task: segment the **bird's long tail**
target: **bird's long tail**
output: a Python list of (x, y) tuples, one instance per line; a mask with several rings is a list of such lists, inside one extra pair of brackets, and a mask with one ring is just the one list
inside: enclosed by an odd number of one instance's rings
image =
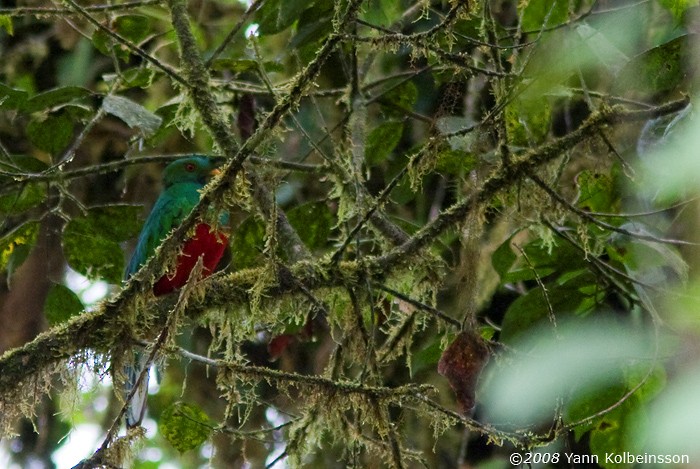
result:
[[(148, 392), (149, 370), (145, 370), (139, 383), (139, 377), (148, 364), (148, 354), (141, 351), (135, 351), (133, 361), (125, 366), (125, 384), (124, 388), (125, 398), (128, 401), (125, 415), (127, 428), (135, 427), (140, 425), (144, 416), (146, 407), (146, 403)], [(133, 391), (135, 387), (138, 383), (137, 390)]]

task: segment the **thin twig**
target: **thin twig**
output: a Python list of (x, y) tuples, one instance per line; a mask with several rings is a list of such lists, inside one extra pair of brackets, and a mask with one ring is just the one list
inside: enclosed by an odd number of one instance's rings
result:
[[(12, 17), (28, 15), (42, 16), (49, 15), (72, 15), (81, 14), (73, 9), (65, 8), (35, 7), (16, 7), (14, 8), (0, 8), (0, 15), (6, 15)], [(117, 11), (121, 11), (154, 5), (160, 5), (163, 0), (144, 0), (140, 1), (125, 2), (119, 4), (99, 5), (93, 5), (84, 7), (85, 11), (92, 13), (99, 13)]]
[(700, 244), (698, 243), (682, 240), (659, 237), (641, 233), (635, 232), (609, 224), (598, 219), (590, 213), (575, 206), (565, 199), (553, 189), (546, 184), (543, 180), (533, 173), (529, 173), (528, 177), (555, 201), (563, 206), (568, 210), (580, 217), (604, 229), (626, 235), (635, 238), (658, 243), (676, 245), (685, 245), (696, 246)]
[(116, 41), (125, 46), (133, 52), (159, 69), (175, 81), (186, 87), (188, 82), (169, 66), (157, 59), (137, 45), (104, 25), (93, 17), (90, 12), (83, 7), (79, 5), (73, 0), (62, 0), (89, 22)]

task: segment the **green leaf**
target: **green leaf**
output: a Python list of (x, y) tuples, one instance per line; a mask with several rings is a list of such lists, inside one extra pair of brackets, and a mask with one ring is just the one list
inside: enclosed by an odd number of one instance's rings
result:
[[(72, 49), (69, 53), (60, 57), (57, 61), (57, 72), (58, 84), (61, 86), (89, 86), (93, 81), (95, 73), (100, 69), (95, 66), (95, 49), (89, 38), (82, 37)], [(92, 106), (90, 109), (92, 116)]]
[(368, 136), (365, 149), (365, 157), (368, 164), (372, 166), (379, 164), (385, 160), (392, 152), (399, 142), (403, 132), (404, 123), (397, 121), (387, 121), (372, 130)]
[(502, 280), (505, 283), (511, 283), (521, 281), (536, 279), (536, 274), (542, 279), (556, 272), (564, 273), (586, 268), (586, 263), (581, 258), (580, 254), (575, 248), (568, 244), (555, 245), (550, 247), (544, 245), (538, 239), (527, 244), (523, 249), (527, 257), (527, 262), (523, 259), (517, 267), (504, 273)]
[(374, 24), (386, 27), (392, 26), (395, 22), (399, 20), (404, 11), (401, 6), (400, 2), (380, 0), (369, 0), (362, 16), (364, 20)]
[(139, 104), (124, 97), (112, 95), (108, 95), (103, 99), (102, 107), (106, 112), (119, 118), (129, 125), (129, 127), (139, 129), (145, 137), (153, 135), (158, 129), (162, 122), (162, 118), (148, 110)]
[(4, 30), (8, 33), (11, 37), (14, 33), (12, 18), (8, 15), (0, 15), (0, 29), (6, 29)]
[(262, 7), (256, 12), (256, 21), (259, 25), (259, 34), (268, 35), (276, 34), (286, 29), (299, 19), (303, 11), (313, 6), (314, 2), (307, 0), (271, 0), (263, 3)]
[[(645, 331), (620, 317), (608, 317), (601, 315), (592, 320), (579, 318), (559, 321), (555, 330), (551, 324), (544, 324), (524, 335), (512, 346), (518, 351), (500, 363), (494, 363), (480, 393), (484, 413), (490, 421), (505, 422), (515, 425), (544, 423), (551, 420), (556, 413), (560, 402), (580, 402), (590, 396), (600, 394), (604, 402), (618, 402), (623, 395), (628, 382), (624, 372), (631, 362), (652, 365), (655, 356), (653, 332)], [(569, 414), (572, 423), (592, 415), (590, 411), (605, 409), (591, 400), (573, 415)], [(604, 397), (608, 389), (611, 393)]]
[(167, 441), (177, 450), (182, 453), (198, 447), (209, 438), (213, 430), (210, 423), (210, 419), (205, 412), (195, 405), (181, 402), (177, 402), (164, 410), (159, 420), (159, 430)]
[(313, 7), (304, 11), (298, 20), (295, 33), (289, 44), (290, 48), (299, 49), (307, 49), (315, 50), (315, 44), (320, 40), (328, 35), (332, 31), (333, 7), (333, 2), (326, 0), (317, 0)]
[[(689, 267), (675, 246), (644, 239), (634, 239), (624, 245), (622, 260), (626, 270), (632, 277), (646, 285), (656, 285), (660, 287), (670, 282), (685, 282), (688, 278)], [(645, 229), (644, 225), (637, 223), (624, 224), (621, 228), (641, 235), (650, 236), (655, 235), (651, 230)]]
[(311, 249), (318, 249), (326, 246), (334, 223), (334, 218), (326, 203), (322, 202), (309, 202), (296, 207), (288, 211), (287, 215), (290, 223), (295, 229), (304, 243)]
[(133, 238), (139, 234), (142, 224), (139, 217), (142, 212), (142, 207), (137, 205), (113, 204), (115, 205), (110, 205), (95, 207), (88, 210), (88, 217), (98, 228), (99, 232), (107, 238), (117, 242), (122, 242)]
[(156, 70), (148, 67), (141, 66), (125, 70), (121, 73), (120, 77), (129, 88), (137, 87), (145, 89), (151, 86), (158, 75)]
[(22, 224), (0, 237), (0, 269), (8, 271), (8, 276), (20, 266), (24, 261), (32, 248), (36, 243), (37, 238), (40, 226), (40, 222), (27, 222)]
[(0, 83), (0, 109), (22, 109), (28, 98), (28, 93), (25, 91), (12, 88)]
[(412, 376), (422, 371), (436, 368), (443, 351), (443, 347), (440, 340), (436, 337), (418, 352), (413, 352), (410, 363)]
[(23, 110), (30, 113), (44, 110), (48, 110), (54, 107), (68, 103), (72, 101), (88, 97), (92, 95), (91, 91), (82, 87), (70, 86), (60, 88), (56, 88), (36, 95), (29, 99), (23, 107)]
[(39, 119), (33, 119), (29, 124), (27, 128), (27, 134), (31, 142), (38, 148), (52, 155), (57, 155), (69, 145), (73, 137), (74, 129), (74, 121), (64, 112), (56, 114), (51, 114), (43, 120)]
[[(418, 98), (418, 90), (415, 84), (411, 80), (393, 88), (382, 96), (381, 102), (389, 113), (395, 115), (402, 115), (402, 112), (396, 108), (408, 110), (412, 110)], [(389, 103), (393, 106), (387, 106), (386, 103)]]
[(0, 214), (16, 214), (21, 213), (39, 204), (45, 200), (46, 196), (46, 188), (44, 184), (40, 183), (27, 183), (17, 190), (4, 195), (0, 196)]
[(49, 291), (44, 306), (44, 313), (50, 325), (59, 324), (84, 311), (84, 306), (78, 296), (72, 290), (61, 284), (55, 284)]
[(120, 283), (125, 265), (123, 253), (119, 243), (138, 235), (140, 226), (138, 215), (141, 211), (141, 206), (113, 205), (91, 208), (85, 216), (73, 219), (66, 224), (63, 234), (63, 249), (68, 263), (73, 269), (91, 279), (103, 279), (112, 283)]
[(688, 35), (679, 37), (644, 52), (634, 57), (622, 68), (615, 81), (616, 89), (622, 92), (634, 91), (648, 93), (659, 93), (675, 90), (684, 77), (685, 73), (685, 64), (690, 63), (686, 47), (687, 41), (697, 41), (697, 35)]
[(457, 175), (463, 174), (475, 168), (478, 161), (477, 155), (460, 150), (444, 149), (437, 154), (436, 170), (442, 173)]
[(100, 29), (97, 29), (93, 34), (91, 40), (94, 47), (101, 53), (108, 56), (111, 55), (112, 43), (113, 40), (107, 33)]
[(124, 15), (117, 18), (114, 23), (114, 27), (119, 34), (125, 38), (137, 44), (147, 37), (151, 30), (149, 17), (141, 15)]
[(618, 194), (613, 179), (609, 175), (589, 170), (584, 170), (577, 175), (576, 181), (579, 191), (577, 200), (577, 204), (581, 209), (592, 212), (613, 212), (619, 200)]
[[(645, 401), (636, 393), (621, 402), (623, 394), (619, 393), (617, 399), (608, 406), (601, 409), (609, 408), (617, 405), (613, 409), (594, 421), (590, 436), (590, 447), (591, 453), (598, 456), (599, 464), (607, 469), (630, 468), (634, 465), (623, 462), (617, 462), (605, 456), (607, 455), (628, 453), (637, 454), (641, 452), (643, 442), (636, 438), (636, 429), (645, 427), (648, 423), (647, 411), (644, 407)], [(601, 394), (600, 390), (596, 390), (596, 395)], [(618, 388), (618, 392), (627, 390)]]
[(539, 97), (535, 98), (523, 98), (517, 99), (508, 104), (505, 111), (506, 126), (508, 134), (509, 143), (516, 146), (525, 147), (535, 144), (542, 143), (548, 134), (552, 118), (551, 106), (545, 97)]
[(248, 217), (236, 228), (230, 241), (231, 250), (233, 257), (232, 264), (238, 269), (250, 267), (257, 264), (261, 254), (264, 244), (265, 228), (263, 224), (253, 217)]
[(48, 168), (48, 165), (44, 162), (36, 158), (26, 155), (10, 155), (8, 160), (0, 160), (0, 169), (2, 172), (14, 174), (22, 174), (27, 172), (36, 173), (43, 171)]
[(677, 25), (681, 23), (686, 12), (690, 8), (698, 6), (699, 2), (698, 0), (658, 0), (661, 5), (669, 11), (672, 15)]
[(567, 275), (567, 279), (554, 283), (550, 282), (546, 284), (547, 290), (547, 296), (539, 286), (530, 290), (524, 295), (516, 299), (509, 307), (504, 316), (501, 326), (501, 340), (505, 343), (512, 343), (518, 337), (532, 327), (548, 319), (550, 305), (558, 320), (565, 316), (588, 313), (593, 309), (601, 298), (598, 297), (599, 293), (595, 287), (597, 279), (587, 270), (580, 270), (577, 275), (571, 276)]
[(510, 235), (494, 252), (491, 258), (491, 262), (494, 269), (499, 275), (503, 279), (514, 263), (517, 257), (511, 246), (511, 240), (514, 235)]
[(394, 188), (390, 193), (390, 197), (392, 201), (400, 205), (406, 204), (415, 199), (417, 194), (412, 187), (409, 178), (403, 178)]
[(584, 23), (576, 26), (576, 31), (579, 36), (590, 49), (593, 54), (603, 66), (613, 73), (617, 73), (630, 59), (623, 53), (600, 31)]
[(543, 28), (555, 26), (564, 23), (568, 20), (569, 4), (569, 0), (529, 0), (520, 4), (523, 9), (521, 27), (526, 31), (537, 31)]

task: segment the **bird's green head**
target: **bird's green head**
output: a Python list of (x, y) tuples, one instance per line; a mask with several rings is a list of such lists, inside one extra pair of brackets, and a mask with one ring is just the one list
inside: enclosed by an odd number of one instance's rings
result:
[(163, 181), (166, 188), (179, 183), (190, 183), (194, 182), (204, 185), (210, 177), (218, 172), (218, 170), (214, 162), (205, 156), (194, 155), (186, 158), (179, 159), (169, 164), (165, 169), (163, 175)]

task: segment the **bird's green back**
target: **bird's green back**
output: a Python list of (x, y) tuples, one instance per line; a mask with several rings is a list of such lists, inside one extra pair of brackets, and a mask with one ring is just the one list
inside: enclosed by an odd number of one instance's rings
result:
[(151, 257), (161, 242), (173, 228), (177, 227), (187, 215), (191, 212), (198, 202), (200, 197), (200, 191), (206, 183), (208, 177), (215, 167), (208, 158), (200, 156), (194, 156), (175, 161), (166, 168), (163, 175), (164, 189), (157, 200), (149, 215), (139, 236), (136, 248), (125, 272), (125, 278), (129, 278)]

